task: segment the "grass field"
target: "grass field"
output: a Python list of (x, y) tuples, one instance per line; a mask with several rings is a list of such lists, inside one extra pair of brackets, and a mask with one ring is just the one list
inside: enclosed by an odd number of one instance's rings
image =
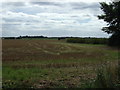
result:
[(63, 40), (58, 41), (57, 39), (26, 39), (22, 40), (2, 40), (2, 46), (3, 44), (2, 51), (2, 69), (3, 87), (6, 88), (23, 87), (44, 88), (65, 88), (76, 87), (74, 88), (81, 87), (89, 87), (86, 83), (91, 81), (95, 79), (96, 75), (96, 70), (103, 65), (110, 64), (114, 67), (117, 63), (118, 59), (118, 51), (116, 48), (112, 48), (105, 45), (101, 45), (83, 44), (77, 44), (67, 43)]

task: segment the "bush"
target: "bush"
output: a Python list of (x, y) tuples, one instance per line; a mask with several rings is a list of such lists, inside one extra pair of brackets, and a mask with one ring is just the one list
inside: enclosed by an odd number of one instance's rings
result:
[(120, 77), (119, 79), (120, 75), (119, 77), (120, 71), (120, 66), (119, 65), (117, 66), (113, 69), (113, 67), (108, 65), (109, 66), (105, 66), (103, 67), (98, 69), (97, 74), (97, 76), (94, 83), (94, 87), (97, 88), (120, 88)]
[(92, 44), (107, 44), (108, 40), (107, 38), (69, 38), (68, 37), (67, 42), (72, 43), (79, 43)]
[(84, 84), (80, 87), (83, 88), (114, 88), (116, 90), (120, 90), (120, 61), (118, 65), (112, 65), (112, 62), (111, 64), (109, 63), (105, 64), (107, 65), (102, 65), (102, 66), (98, 68), (96, 74), (97, 74), (95, 78), (91, 81), (88, 81), (84, 82)]
[(109, 39), (108, 45), (111, 46), (115, 46), (120, 47), (120, 32), (116, 33), (114, 33)]

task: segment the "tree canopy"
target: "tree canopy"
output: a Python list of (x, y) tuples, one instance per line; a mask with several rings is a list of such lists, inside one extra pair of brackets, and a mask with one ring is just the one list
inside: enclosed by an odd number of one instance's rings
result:
[(120, 1), (118, 2), (111, 2), (108, 4), (104, 2), (100, 3), (102, 11), (105, 12), (103, 14), (98, 16), (99, 19), (103, 19), (104, 21), (108, 23), (107, 26), (108, 27), (104, 27), (101, 29), (109, 34), (111, 33), (112, 35), (109, 39), (108, 45), (112, 46), (116, 46), (120, 47)]
[(109, 35), (109, 33), (113, 33), (120, 32), (120, 1), (118, 2), (112, 2), (108, 4), (104, 2), (100, 3), (101, 7), (101, 8), (104, 13), (103, 15), (99, 15), (98, 18), (100, 19), (104, 19), (104, 21), (108, 23), (107, 26), (108, 27), (103, 27), (102, 30), (108, 33)]

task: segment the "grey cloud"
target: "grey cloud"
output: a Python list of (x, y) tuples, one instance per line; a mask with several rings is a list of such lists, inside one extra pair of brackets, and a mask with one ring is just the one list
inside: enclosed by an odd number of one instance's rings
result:
[(2, 6), (16, 6), (14, 7), (18, 6), (16, 7), (21, 6), (25, 6), (25, 3), (23, 2), (4, 2), (3, 4), (2, 2)]
[(75, 3), (71, 3), (72, 8), (77, 10), (88, 9), (94, 10), (98, 10), (100, 5), (98, 4), (100, 3), (85, 3), (81, 2), (77, 3), (73, 2)]
[(21, 19), (17, 18), (19, 19), (13, 18), (15, 19), (11, 18), (1, 18), (6, 22), (12, 22), (10, 23), (15, 22), (23, 23), (21, 22), (30, 23), (38, 23), (39, 22), (40, 24), (40, 20), (27, 19), (23, 18), (24, 19), (19, 18)]
[(114, 2), (119, 2), (120, 0), (114, 0)]
[(62, 6), (62, 4), (53, 2), (31, 2), (31, 4), (34, 4), (42, 6), (48, 5), (51, 6)]
[(9, 30), (7, 29), (3, 31), (3, 35), (6, 36), (13, 36), (28, 35), (42, 35), (50, 37), (51, 36), (55, 37), (58, 36), (73, 36), (77, 37), (75, 36), (82, 37), (108, 37), (110, 36), (105, 33), (102, 33), (102, 31), (96, 31), (88, 32), (86, 33), (85, 31), (81, 31), (73, 30), (75, 31), (61, 30), (63, 29), (59, 30), (61, 29), (57, 30), (53, 30), (55, 29), (50, 30), (46, 30), (40, 31), (33, 29), (35, 30), (31, 30), (27, 31), (25, 30), (19, 31), (21, 30), (16, 31), (14, 27), (13, 30), (11, 27)]
[[(24, 3), (14, 2), (5, 4), (11, 7), (7, 7), (12, 9), (9, 10), (12, 14), (4, 16), (6, 17), (4, 18), (3, 19), (5, 24), (3, 24), (3, 36), (12, 36), (29, 35), (36, 35), (55, 36), (99, 36), (107, 36), (107, 35), (102, 33), (102, 32), (98, 27), (102, 26), (100, 23), (96, 24), (98, 22), (94, 21), (96, 20), (93, 14), (98, 14), (99, 3), (84, 3), (68, 2), (64, 3), (54, 2), (47, 2), (44, 1), (40, 2), (28, 2), (31, 4), (25, 5), (25, 1)], [(87, 11), (83, 9), (88, 9)], [(18, 12), (22, 12), (22, 14), (21, 14)], [(95, 25), (93, 24), (91, 24), (95, 22)], [(91, 22), (88, 21), (93, 21)], [(38, 12), (38, 16), (37, 14)], [(92, 26), (96, 26), (94, 27)], [(40, 6), (37, 6), (38, 5)], [(15, 7), (12, 7), (13, 6)], [(20, 7), (17, 7), (18, 6)], [(55, 6), (57, 7), (54, 7)], [(16, 13), (17, 12), (19, 13)], [(19, 23), (16, 23), (17, 22)]]
[(16, 33), (17, 35), (18, 31), (17, 34), (15, 28), (16, 29), (17, 29), (16, 27), (17, 25), (12, 24), (14, 25), (8, 24), (2, 24), (2, 36), (15, 36)]
[(22, 22), (23, 20), (14, 19), (12, 18), (13, 19), (7, 18), (1, 18), (6, 22)]

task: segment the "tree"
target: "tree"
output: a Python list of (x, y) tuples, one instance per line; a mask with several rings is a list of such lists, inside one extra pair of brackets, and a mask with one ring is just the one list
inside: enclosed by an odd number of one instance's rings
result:
[(109, 34), (111, 33), (112, 35), (109, 39), (109, 45), (114, 46), (120, 46), (120, 1), (118, 2), (112, 2), (108, 4), (104, 2), (100, 3), (102, 11), (105, 13), (103, 14), (98, 16), (99, 19), (103, 19), (104, 21), (108, 23), (107, 26), (108, 27), (103, 27), (102, 30)]

